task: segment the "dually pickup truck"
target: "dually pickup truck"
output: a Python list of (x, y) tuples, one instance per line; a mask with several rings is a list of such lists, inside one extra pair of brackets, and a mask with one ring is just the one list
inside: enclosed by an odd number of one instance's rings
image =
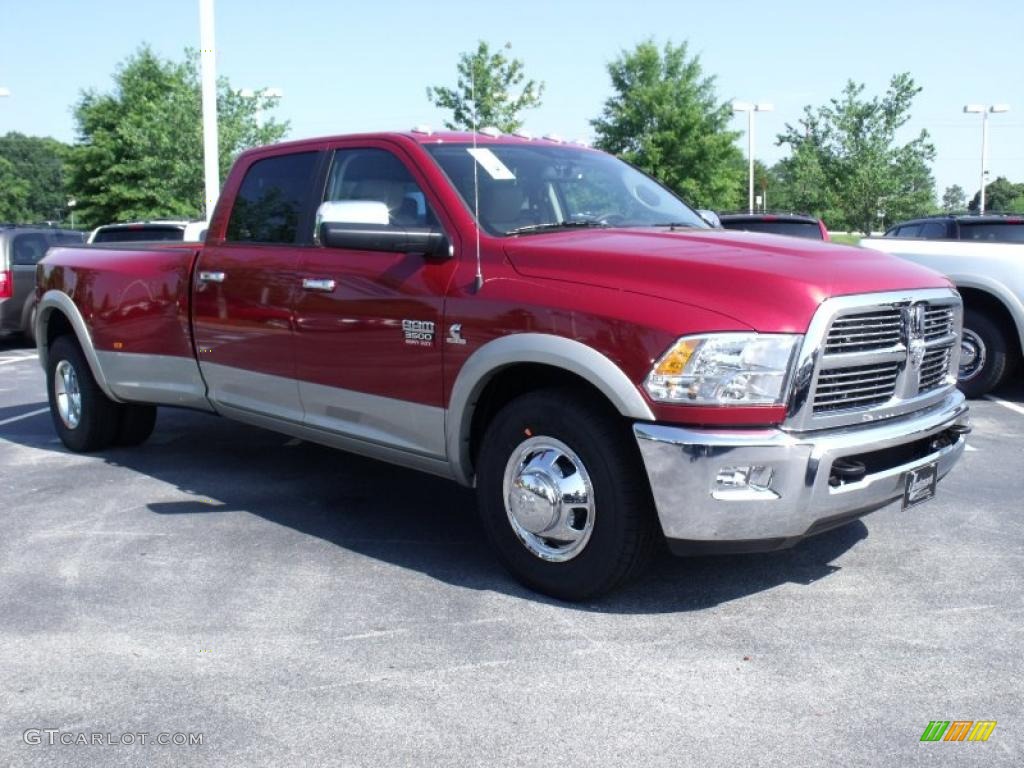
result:
[(969, 411), (956, 385), (963, 303), (946, 277), (884, 253), (776, 236), (713, 229), (668, 190), (630, 166), (591, 148), (523, 137), (415, 132), (316, 139), (263, 147), (238, 157), (212, 216), (205, 243), (56, 248), (38, 266), (37, 338), (56, 432), (73, 452), (140, 443), (152, 432), (157, 405), (193, 408), (445, 477), (476, 488), (483, 528), (501, 560), (525, 585), (562, 599), (584, 599), (612, 589), (633, 573), (661, 539), (677, 554), (777, 550), (899, 500), (907, 508), (929, 499), (965, 448)]

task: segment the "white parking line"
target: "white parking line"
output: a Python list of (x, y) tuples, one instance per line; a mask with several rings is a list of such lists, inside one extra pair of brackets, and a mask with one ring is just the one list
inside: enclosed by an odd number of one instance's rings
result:
[(990, 395), (986, 395), (985, 399), (989, 400), (1021, 415), (1024, 415), (1024, 407), (1001, 399)]
[(3, 420), (0, 420), (0, 426), (2, 426), (25, 419), (44, 413), (49, 412), (49, 407), (36, 410)]
[(0, 365), (2, 365), (32, 360), (38, 360), (38, 355), (30, 355), (26, 356), (9, 358), (0, 358)]

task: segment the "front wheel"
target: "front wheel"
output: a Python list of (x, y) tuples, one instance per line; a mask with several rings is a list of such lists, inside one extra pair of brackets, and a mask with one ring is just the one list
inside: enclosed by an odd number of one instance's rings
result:
[(1009, 344), (1005, 332), (987, 315), (969, 308), (964, 315), (963, 333), (961, 343), (961, 354), (958, 375), (958, 385), (967, 397), (974, 398), (981, 397), (999, 386), (1003, 380), (1010, 366)]
[(478, 499), (483, 526), (501, 561), (518, 580), (535, 590), (565, 600), (584, 600), (612, 590), (638, 571), (650, 555), (655, 537), (653, 506), (640, 459), (626, 424), (599, 403), (590, 402), (567, 390), (546, 390), (522, 395), (500, 411), (486, 431), (477, 463)]

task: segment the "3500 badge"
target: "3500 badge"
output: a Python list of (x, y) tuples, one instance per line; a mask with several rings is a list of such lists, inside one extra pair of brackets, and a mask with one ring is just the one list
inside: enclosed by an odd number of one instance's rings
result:
[(402, 320), (402, 327), (406, 344), (424, 346), (432, 346), (435, 332), (435, 325), (434, 321)]

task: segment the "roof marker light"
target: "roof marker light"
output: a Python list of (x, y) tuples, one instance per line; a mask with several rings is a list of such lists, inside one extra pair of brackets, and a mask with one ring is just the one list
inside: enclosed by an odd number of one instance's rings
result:
[(494, 138), (501, 136), (501, 131), (497, 128), (492, 126), (483, 127), (479, 132), (484, 135)]
[(519, 138), (524, 139), (528, 141), (533, 140), (533, 136), (532, 133), (525, 131), (516, 131), (513, 135)]
[(550, 133), (543, 136), (545, 140), (558, 143), (562, 143), (563, 141), (562, 137), (556, 133)]
[(428, 135), (432, 135), (433, 132), (431, 126), (426, 124), (422, 124), (416, 126), (411, 129), (413, 133), (418, 133)]

